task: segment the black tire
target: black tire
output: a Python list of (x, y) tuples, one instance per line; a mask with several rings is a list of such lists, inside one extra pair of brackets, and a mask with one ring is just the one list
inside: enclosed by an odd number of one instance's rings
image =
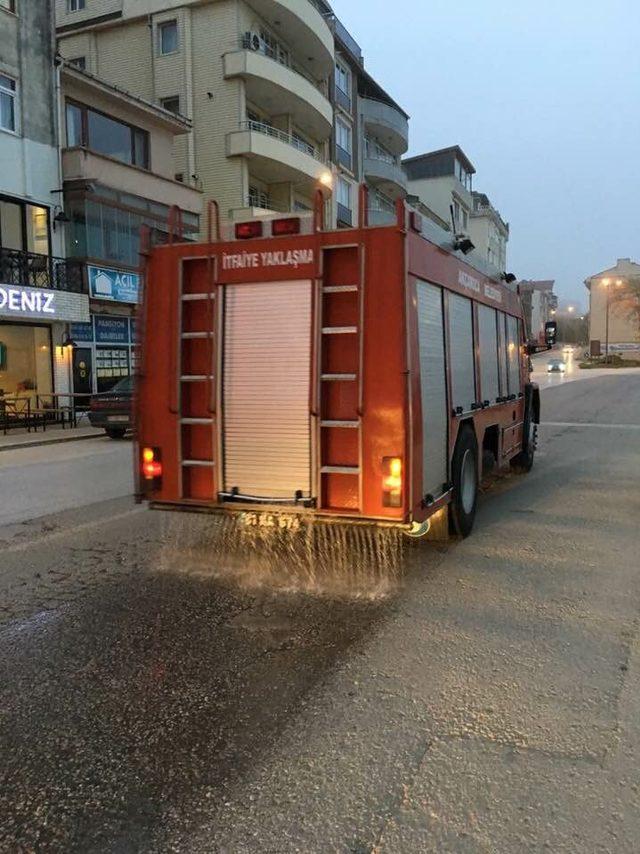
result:
[(122, 428), (105, 428), (106, 435), (110, 438), (116, 440), (122, 440), (125, 436), (126, 430)]
[(521, 452), (511, 460), (511, 466), (515, 469), (524, 473), (530, 472), (533, 466), (537, 444), (537, 424), (533, 423), (531, 411), (528, 411), (523, 427), (523, 448)]
[(473, 429), (468, 426), (463, 426), (459, 433), (452, 460), (452, 476), (453, 492), (450, 515), (452, 526), (452, 532), (464, 538), (469, 536), (473, 528), (477, 508), (478, 488), (478, 449), (477, 442)]

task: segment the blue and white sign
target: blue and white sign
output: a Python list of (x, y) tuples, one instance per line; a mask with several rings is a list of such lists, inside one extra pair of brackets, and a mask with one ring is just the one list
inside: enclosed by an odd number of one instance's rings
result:
[(129, 344), (130, 340), (129, 329), (129, 319), (125, 317), (101, 316), (94, 316), (95, 330), (95, 337), (96, 343), (117, 344)]
[(140, 276), (135, 273), (120, 271), (113, 269), (87, 265), (90, 296), (95, 299), (131, 303), (138, 303), (140, 283)]
[(75, 343), (92, 343), (94, 338), (92, 321), (88, 323), (74, 323), (70, 324), (70, 336)]

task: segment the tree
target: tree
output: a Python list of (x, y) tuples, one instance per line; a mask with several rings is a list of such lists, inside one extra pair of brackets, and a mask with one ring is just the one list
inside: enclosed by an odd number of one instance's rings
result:
[(611, 308), (619, 317), (623, 317), (631, 321), (637, 328), (640, 332), (640, 276), (633, 276), (623, 280), (622, 286), (615, 288), (612, 293)]

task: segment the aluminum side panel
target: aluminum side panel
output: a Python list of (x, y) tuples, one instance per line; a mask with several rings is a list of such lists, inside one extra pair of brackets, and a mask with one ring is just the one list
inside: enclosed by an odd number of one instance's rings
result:
[(236, 488), (241, 494), (263, 498), (293, 498), (298, 490), (306, 497), (311, 496), (311, 422), (309, 400), (311, 351), (312, 283), (308, 281), (226, 285), (223, 353), (224, 447), (224, 480), (225, 492)]
[(419, 347), (423, 430), (423, 495), (439, 497), (448, 478), (448, 426), (445, 351), (442, 288), (419, 281), (417, 285)]
[(454, 409), (460, 407), (466, 412), (470, 410), (472, 404), (476, 402), (472, 303), (469, 299), (450, 292), (449, 297), (449, 350), (451, 362), (452, 392), (452, 405)]
[(509, 394), (517, 394), (521, 392), (520, 372), (519, 357), (519, 321), (514, 317), (508, 314), (507, 319), (507, 354)]
[(506, 315), (502, 312), (498, 311), (498, 359), (500, 390), (500, 396), (505, 397), (509, 394), (507, 378), (507, 355), (506, 332)]
[(483, 399), (493, 404), (499, 395), (498, 340), (496, 310), (482, 305), (478, 305), (478, 316), (481, 386)]

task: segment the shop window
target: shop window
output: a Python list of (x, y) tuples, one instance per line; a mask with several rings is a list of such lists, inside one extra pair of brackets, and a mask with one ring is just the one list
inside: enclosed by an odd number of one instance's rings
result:
[[(37, 396), (51, 395), (53, 389), (52, 376), (52, 356), (50, 330), (46, 327), (18, 324), (0, 323), (0, 342), (5, 356), (0, 369), (0, 400), (4, 397), (15, 397), (26, 400), (30, 399), (35, 406)], [(47, 403), (47, 399), (39, 401), (43, 404)]]
[(3, 74), (0, 74), (0, 128), (6, 130), (15, 132), (17, 128), (16, 123), (16, 114), (17, 84), (15, 80)]

